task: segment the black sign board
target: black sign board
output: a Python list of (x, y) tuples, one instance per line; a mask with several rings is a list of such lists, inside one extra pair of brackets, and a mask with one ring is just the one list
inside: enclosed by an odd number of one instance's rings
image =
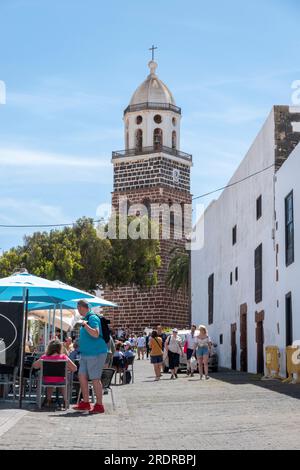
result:
[(24, 307), (23, 303), (11, 302), (0, 302), (0, 372), (4, 373), (6, 368), (20, 366), (23, 328)]

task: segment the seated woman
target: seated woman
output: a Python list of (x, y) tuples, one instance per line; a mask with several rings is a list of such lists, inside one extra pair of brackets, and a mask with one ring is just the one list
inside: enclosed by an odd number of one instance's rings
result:
[(131, 357), (135, 356), (135, 354), (133, 350), (132, 349), (131, 343), (129, 341), (125, 341), (124, 346), (124, 353), (125, 357)]
[[(63, 344), (59, 340), (55, 339), (48, 344), (46, 354), (42, 355), (39, 360), (36, 361), (32, 366), (37, 369), (41, 368), (41, 360), (62, 361), (66, 361), (67, 365), (68, 371), (73, 372), (77, 372), (77, 366), (70, 360), (68, 356), (62, 353)], [(47, 387), (47, 396), (42, 406), (51, 406), (51, 399), (53, 392), (54, 387)], [(44, 377), (44, 381), (49, 384), (63, 382), (65, 378), (61, 377)], [(67, 392), (65, 387), (63, 389), (64, 402), (66, 403), (66, 394)]]
[(112, 365), (118, 372), (119, 370), (124, 368), (125, 361), (124, 360), (124, 355), (122, 351), (121, 352), (122, 343), (120, 342), (119, 341), (116, 345), (116, 349), (114, 354), (113, 356), (113, 360)]
[(106, 358), (105, 366), (103, 367), (107, 368), (111, 368), (113, 363), (113, 357), (116, 350), (115, 341), (112, 336), (110, 336), (110, 340), (108, 344), (108, 350)]
[(73, 344), (73, 348), (72, 352), (68, 355), (71, 361), (79, 361), (80, 359), (80, 354), (79, 339), (75, 339)]

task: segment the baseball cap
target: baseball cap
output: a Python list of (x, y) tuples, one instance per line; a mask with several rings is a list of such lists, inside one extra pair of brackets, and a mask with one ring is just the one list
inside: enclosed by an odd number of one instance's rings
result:
[(178, 333), (178, 329), (177, 328), (173, 328), (173, 330), (171, 331)]

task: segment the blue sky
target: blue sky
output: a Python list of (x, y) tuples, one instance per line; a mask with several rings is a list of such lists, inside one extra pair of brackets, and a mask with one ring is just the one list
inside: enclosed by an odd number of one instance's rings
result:
[[(253, 0), (249, 2), (234, 0), (208, 2), (200, 0), (181, 1), (177, 0), (113, 0), (106, 2), (99, 0), (0, 0), (0, 80), (5, 82), (7, 90), (6, 105), (0, 105), (0, 224), (38, 224), (71, 222), (84, 215), (95, 217), (98, 204), (111, 201), (112, 181), (111, 150), (124, 149), (122, 113), (132, 94), (148, 73), (147, 64), (150, 58), (149, 48), (154, 42), (159, 48), (156, 56), (159, 77), (169, 86), (183, 112), (180, 149), (193, 154), (192, 193), (197, 195), (226, 184), (252, 142), (274, 104), (291, 104), (291, 83), (300, 78), (299, 49), (299, 2), (295, 0)], [(0, 248), (4, 250), (21, 242), (25, 229), (0, 229)]]

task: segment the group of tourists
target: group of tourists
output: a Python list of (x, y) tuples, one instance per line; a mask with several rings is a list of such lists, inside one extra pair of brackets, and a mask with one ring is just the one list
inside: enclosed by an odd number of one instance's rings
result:
[[(197, 330), (196, 325), (192, 325), (190, 332), (186, 334), (183, 340), (175, 327), (171, 333), (164, 332), (160, 324), (149, 334), (145, 332), (137, 335), (120, 330), (113, 335), (107, 337), (101, 318), (91, 310), (89, 304), (84, 300), (79, 300), (77, 307), (82, 319), (79, 338), (74, 340), (69, 336), (62, 342), (57, 338), (51, 340), (46, 351), (32, 366), (37, 369), (41, 368), (41, 360), (66, 361), (69, 373), (77, 374), (83, 399), (73, 408), (79, 411), (88, 411), (92, 413), (104, 413), (103, 398), (103, 391), (101, 381), (102, 372), (104, 367), (114, 367), (118, 372), (121, 368), (125, 374), (130, 358), (135, 358), (143, 360), (145, 355), (149, 356), (153, 365), (155, 374), (155, 380), (159, 381), (166, 366), (171, 372), (171, 380), (178, 379), (177, 373), (180, 363), (180, 359), (186, 352), (187, 364), (187, 375), (193, 376), (195, 369), (193, 365), (197, 361), (200, 378), (209, 379), (208, 372), (208, 362), (211, 343), (206, 327), (201, 324)], [(97, 402), (92, 406), (89, 400), (89, 381), (92, 382)], [(53, 388), (47, 386), (47, 394), (44, 404), (50, 407)], [(44, 377), (45, 382), (49, 384), (53, 383), (57, 386), (63, 378)]]
[(185, 337), (185, 344), (175, 327), (170, 335), (163, 333), (160, 324), (156, 329), (152, 331), (149, 343), (151, 360), (154, 367), (155, 379), (157, 382), (162, 376), (163, 369), (167, 366), (171, 372), (171, 380), (179, 378), (177, 374), (180, 363), (180, 359), (186, 352), (187, 360), (187, 375), (194, 376), (194, 369), (192, 366), (192, 359), (196, 358), (198, 365), (200, 380), (204, 377), (207, 381), (209, 379), (208, 370), (208, 363), (210, 350), (212, 345), (207, 329), (204, 325), (200, 325), (198, 331), (196, 325), (192, 325), (191, 330)]
[(127, 329), (123, 330), (124, 329), (117, 329), (113, 336), (114, 341), (119, 341), (124, 344), (130, 344), (132, 350), (137, 352), (137, 360), (144, 360), (146, 354), (147, 359), (150, 353), (149, 342), (150, 334), (147, 334), (147, 332), (142, 332), (139, 334), (129, 333)]

